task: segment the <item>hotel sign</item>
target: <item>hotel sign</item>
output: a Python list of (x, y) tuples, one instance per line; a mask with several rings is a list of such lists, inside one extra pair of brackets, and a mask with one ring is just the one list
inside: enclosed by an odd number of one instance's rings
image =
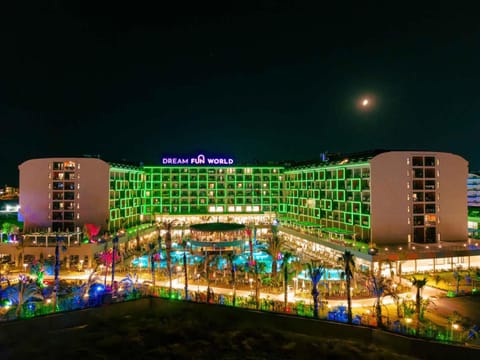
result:
[(233, 165), (235, 161), (231, 158), (207, 157), (202, 154), (197, 155), (199, 156), (193, 157), (166, 157), (162, 158), (162, 164), (165, 165)]

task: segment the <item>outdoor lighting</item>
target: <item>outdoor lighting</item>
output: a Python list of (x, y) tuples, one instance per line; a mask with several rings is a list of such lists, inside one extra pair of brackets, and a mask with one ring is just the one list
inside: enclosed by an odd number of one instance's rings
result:
[(459, 325), (456, 323), (452, 323), (451, 328), (451, 338), (453, 341), (455, 336), (454, 332), (459, 329)]
[(26, 263), (23, 264), (24, 270), (25, 273), (28, 266), (28, 264)]
[(406, 317), (405, 322), (408, 324), (412, 323), (412, 318), (407, 318)]

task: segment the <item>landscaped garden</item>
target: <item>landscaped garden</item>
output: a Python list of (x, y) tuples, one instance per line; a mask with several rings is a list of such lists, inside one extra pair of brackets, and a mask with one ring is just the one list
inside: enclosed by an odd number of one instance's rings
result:
[[(478, 335), (467, 325), (453, 338), (451, 329), (434, 323), (428, 316), (432, 299), (421, 297), (421, 290), (430, 280), (423, 277), (410, 279), (417, 296), (401, 297), (402, 293), (411, 290), (393, 279), (376, 273), (359, 272), (355, 267), (354, 256), (347, 249), (336, 263), (303, 260), (283, 247), (282, 240), (272, 228), (272, 234), (259, 248), (263, 251), (256, 251), (254, 247), (242, 254), (225, 253), (221, 255), (198, 256), (198, 261), (189, 261), (196, 258), (187, 250), (187, 241), (174, 247), (168, 232), (165, 241), (165, 247), (160, 249), (157, 244), (150, 244), (146, 257), (150, 262), (150, 266), (130, 265), (132, 272), (115, 272), (115, 268), (129, 268), (125, 264), (113, 266), (119, 260), (115, 252), (107, 251), (96, 258), (99, 266), (89, 274), (89, 279), (68, 281), (61, 279), (59, 250), (57, 245), (55, 257), (37, 261), (30, 266), (28, 275), (23, 274), (13, 281), (4, 282), (0, 294), (0, 320), (24, 319), (58, 312), (76, 310), (150, 296), (204, 303), (220, 304), (224, 306), (239, 307), (269, 312), (293, 314), (300, 317), (321, 319), (380, 328), (387, 331), (446, 342), (462, 342), (471, 340)], [(368, 309), (353, 307), (352, 302), (362, 298), (374, 298), (374, 305)], [(341, 299), (345, 302), (333, 307), (327, 302)], [(268, 262), (255, 257), (255, 253), (269, 256)], [(44, 281), (45, 274), (53, 274), (53, 280)], [(391, 299), (391, 305), (385, 304), (385, 299)], [(329, 275), (334, 269), (337, 276)], [(239, 263), (238, 256), (245, 256)], [(149, 281), (141, 283), (140, 279)], [(298, 286), (301, 278), (302, 286)]]

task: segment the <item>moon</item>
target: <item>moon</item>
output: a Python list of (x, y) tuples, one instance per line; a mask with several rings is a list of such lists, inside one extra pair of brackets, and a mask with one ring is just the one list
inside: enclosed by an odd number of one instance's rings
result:
[(369, 105), (369, 100), (368, 99), (364, 99), (362, 102), (362, 106), (364, 106), (364, 107)]

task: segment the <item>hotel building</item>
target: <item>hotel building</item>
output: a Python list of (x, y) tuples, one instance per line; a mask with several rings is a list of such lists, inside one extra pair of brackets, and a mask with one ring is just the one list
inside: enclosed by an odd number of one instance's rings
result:
[(480, 237), (480, 179), (480, 175), (477, 173), (470, 173), (468, 177), (467, 185), (468, 205), (468, 228), (469, 236), (473, 238), (479, 239)]
[(379, 247), (379, 252), (373, 255), (362, 252), (360, 247), (352, 249), (360, 259), (370, 262), (382, 256), (384, 247), (409, 248), (417, 246), (457, 244), (462, 247), (468, 239), (467, 226), (467, 161), (456, 155), (442, 152), (412, 151), (375, 151), (334, 157), (314, 162), (273, 166), (251, 166), (234, 164), (232, 159), (211, 159), (202, 155), (190, 158), (162, 158), (162, 165), (135, 166), (115, 164), (96, 158), (53, 158), (28, 160), (20, 165), (20, 212), (25, 224), (25, 233), (40, 232), (82, 232), (85, 224), (94, 224), (109, 232), (144, 224), (153, 224), (167, 219), (178, 218), (183, 223), (195, 223), (209, 219), (261, 224), (278, 219), (285, 234), (292, 239), (305, 240), (314, 251), (323, 251), (327, 248), (341, 251), (346, 248), (328, 240), (349, 238), (360, 244)]

